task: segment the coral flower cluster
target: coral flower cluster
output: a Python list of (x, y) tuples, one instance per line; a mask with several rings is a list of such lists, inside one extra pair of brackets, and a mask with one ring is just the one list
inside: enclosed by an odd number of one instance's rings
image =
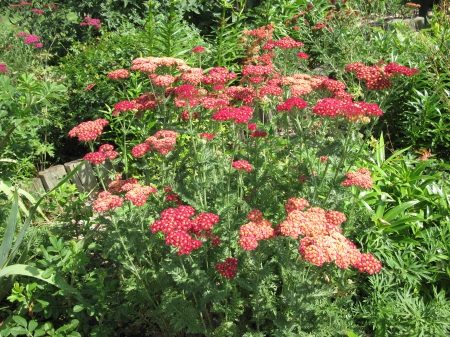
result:
[(358, 186), (365, 189), (369, 189), (372, 187), (373, 181), (371, 177), (371, 172), (367, 169), (363, 168), (359, 168), (357, 172), (347, 172), (346, 175), (347, 179), (341, 183), (343, 186), (347, 187), (354, 186)]
[(165, 155), (171, 151), (173, 151), (174, 147), (176, 143), (176, 138), (179, 134), (177, 132), (168, 130), (160, 130), (150, 137), (146, 139), (144, 143), (139, 144), (133, 147), (132, 152), (132, 156), (137, 158), (141, 157), (146, 153), (153, 149), (159, 152), (160, 154)]
[(220, 274), (228, 279), (231, 279), (237, 276), (238, 263), (238, 259), (236, 258), (227, 258), (224, 262), (220, 262), (215, 265), (215, 270), (217, 270)]
[(258, 210), (253, 210), (247, 215), (247, 219), (251, 221), (250, 222), (240, 227), (239, 232), (240, 237), (239, 240), (239, 244), (243, 249), (248, 251), (256, 249), (258, 246), (258, 241), (263, 240), (267, 240), (271, 238), (275, 237), (275, 232), (270, 221), (263, 218), (262, 212)]
[(219, 217), (217, 215), (210, 213), (200, 213), (195, 216), (196, 211), (193, 207), (186, 205), (181, 205), (176, 208), (169, 208), (163, 211), (159, 220), (157, 220), (149, 226), (153, 234), (159, 231), (165, 235), (165, 240), (167, 245), (171, 245), (178, 248), (178, 255), (190, 254), (194, 250), (200, 248), (202, 241), (193, 237), (212, 237), (211, 232), (214, 225), (219, 221)]
[(128, 78), (130, 74), (130, 73), (128, 70), (124, 69), (117, 69), (119, 70), (115, 70), (108, 73), (107, 76), (109, 78), (115, 80)]
[(322, 266), (325, 263), (335, 262), (338, 267), (347, 269), (352, 266), (363, 272), (371, 274), (379, 272), (382, 267), (381, 263), (372, 254), (363, 254), (357, 249), (356, 245), (342, 235), (340, 225), (346, 221), (346, 216), (342, 213), (334, 210), (326, 211), (318, 207), (311, 207), (305, 210), (309, 205), (307, 200), (300, 198), (291, 198), (287, 202), (285, 207), (288, 213), (286, 220), (277, 226), (276, 231), (279, 236), (289, 236), (296, 239), (302, 237), (300, 240), (299, 252), (305, 260), (310, 262), (318, 266)]
[(80, 23), (79, 25), (82, 26), (92, 26), (97, 29), (100, 29), (101, 27), (100, 23), (100, 19), (90, 18), (92, 17), (86, 16)]
[(98, 120), (83, 122), (77, 126), (71, 129), (68, 134), (72, 138), (77, 136), (79, 141), (91, 141), (95, 140), (99, 136), (100, 136), (102, 132), (104, 127), (110, 123), (104, 119), (96, 119)]
[(345, 69), (348, 72), (354, 72), (357, 78), (362, 81), (366, 82), (366, 87), (371, 90), (382, 90), (390, 88), (393, 84), (389, 78), (395, 76), (393, 75), (400, 74), (406, 76), (411, 76), (419, 72), (419, 70), (415, 68), (409, 68), (405, 66), (402, 66), (394, 62), (389, 63), (384, 67), (381, 65), (385, 62), (380, 60), (376, 65), (372, 66), (367, 66), (362, 63), (356, 62), (357, 63), (348, 64)]
[[(98, 197), (94, 202), (94, 210), (97, 212), (102, 212), (113, 208), (120, 207), (123, 203), (125, 199), (129, 201), (136, 206), (141, 207), (146, 203), (149, 196), (158, 191), (153, 187), (140, 185), (135, 177), (126, 180), (122, 180), (120, 175), (118, 175), (115, 180), (108, 185), (108, 190), (100, 193)], [(121, 193), (125, 193), (123, 198), (117, 194)]]

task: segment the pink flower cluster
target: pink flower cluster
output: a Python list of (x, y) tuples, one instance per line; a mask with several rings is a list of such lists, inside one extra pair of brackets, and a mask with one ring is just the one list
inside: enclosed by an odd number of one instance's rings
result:
[(101, 27), (100, 23), (100, 19), (90, 18), (92, 17), (86, 16), (80, 23), (79, 25), (82, 26), (92, 26), (97, 29), (100, 29)]
[(99, 136), (100, 136), (102, 132), (104, 127), (110, 123), (104, 119), (98, 119), (94, 121), (83, 122), (69, 131), (68, 135), (72, 138), (77, 136), (79, 141), (91, 141), (95, 140)]
[(237, 160), (232, 163), (232, 167), (238, 170), (238, 171), (242, 171), (251, 172), (253, 169), (252, 165), (247, 161), (245, 160)]
[(275, 232), (270, 221), (263, 218), (262, 212), (258, 210), (251, 210), (247, 216), (247, 218), (250, 222), (240, 227), (239, 232), (240, 237), (239, 240), (239, 244), (243, 249), (248, 251), (256, 249), (259, 245), (258, 241), (263, 240), (267, 240), (271, 238), (275, 237)]
[(0, 72), (7, 73), (8, 73), (7, 68), (7, 64), (5, 63), (0, 63)]
[(167, 245), (171, 245), (179, 249), (178, 252), (179, 255), (190, 254), (192, 250), (200, 248), (202, 241), (194, 238), (193, 235), (203, 237), (205, 233), (209, 233), (212, 231), (212, 227), (219, 221), (219, 217), (217, 215), (210, 213), (200, 213), (195, 217), (196, 210), (192, 207), (187, 205), (181, 205), (176, 208), (169, 208), (163, 211), (159, 220), (157, 220), (149, 226), (153, 234), (159, 231), (166, 235), (165, 240)]
[(87, 153), (83, 158), (83, 159), (88, 161), (94, 164), (99, 164), (103, 163), (106, 159), (113, 159), (117, 157), (118, 153), (114, 150), (114, 146), (109, 144), (104, 144), (100, 146), (98, 151), (96, 152)]
[(33, 8), (32, 10), (31, 8), (31, 12), (32, 12), (38, 15), (42, 15), (43, 14), (43, 10), (39, 9), (37, 9)]
[(359, 168), (357, 172), (348, 172), (346, 173), (347, 179), (341, 183), (342, 185), (346, 187), (355, 186), (359, 186), (365, 189), (369, 189), (372, 187), (373, 181), (371, 177), (371, 172), (367, 169), (363, 168)]
[(373, 90), (381, 90), (389, 88), (393, 85), (389, 78), (397, 74), (401, 74), (405, 76), (411, 76), (419, 72), (419, 70), (415, 68), (409, 68), (405, 66), (402, 66), (394, 62), (388, 63), (386, 66), (382, 67), (383, 61), (379, 61), (376, 65), (372, 66), (367, 66), (362, 63), (356, 62), (357, 63), (348, 64), (345, 69), (348, 72), (355, 72), (357, 78), (365, 82), (368, 89)]
[(30, 34), (25, 37), (24, 42), (27, 44), (32, 44), (38, 42), (40, 38), (39, 36)]
[(124, 69), (117, 69), (119, 70), (115, 70), (108, 73), (107, 76), (109, 78), (115, 80), (128, 78), (130, 74), (130, 73), (128, 70)]
[(346, 269), (352, 266), (363, 272), (372, 274), (380, 271), (382, 267), (381, 262), (376, 259), (373, 255), (360, 253), (355, 244), (346, 238), (341, 233), (342, 230), (340, 225), (347, 220), (345, 214), (334, 210), (326, 211), (318, 207), (311, 207), (305, 210), (309, 205), (307, 200), (300, 198), (290, 198), (286, 203), (285, 208), (288, 213), (286, 220), (279, 224), (276, 229), (276, 233), (281, 236), (289, 236), (297, 239), (302, 236), (298, 250), (304, 259), (318, 266), (322, 266), (325, 263), (335, 262), (338, 267)]
[(238, 263), (238, 259), (236, 258), (228, 258), (223, 262), (217, 263), (215, 266), (215, 270), (217, 270), (220, 274), (228, 279), (231, 279), (237, 276)]

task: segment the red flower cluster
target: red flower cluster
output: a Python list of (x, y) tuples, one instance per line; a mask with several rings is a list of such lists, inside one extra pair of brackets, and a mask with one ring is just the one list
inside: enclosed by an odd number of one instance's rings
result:
[(376, 259), (372, 254), (368, 253), (369, 254), (360, 254), (358, 260), (354, 263), (354, 267), (358, 269), (362, 272), (366, 272), (372, 275), (372, 274), (377, 273), (381, 271), (382, 266), (381, 262)]
[(237, 273), (238, 265), (238, 259), (236, 258), (228, 258), (224, 261), (226, 262), (217, 263), (215, 266), (215, 270), (219, 271), (220, 274), (228, 279), (231, 279), (237, 276), (236, 271)]
[(194, 47), (191, 51), (194, 53), (203, 53), (205, 50), (205, 48), (201, 46), (196, 46), (198, 47)]
[(134, 105), (136, 110), (141, 111), (150, 110), (154, 108), (158, 105), (155, 95), (151, 93), (146, 93), (148, 94), (143, 94), (138, 98), (131, 101)]
[(79, 141), (90, 141), (94, 140), (99, 136), (100, 136), (103, 130), (104, 126), (110, 123), (104, 119), (98, 119), (94, 121), (83, 122), (69, 131), (68, 135), (72, 138), (77, 136)]
[(243, 249), (248, 251), (256, 249), (258, 246), (258, 240), (267, 240), (271, 238), (275, 237), (275, 231), (272, 226), (269, 220), (263, 218), (261, 211), (257, 210), (252, 210), (247, 216), (250, 222), (240, 227), (239, 234), (240, 235), (239, 244)]
[(297, 55), (298, 58), (307, 60), (308, 58), (309, 60), (309, 57), (306, 53), (302, 52), (299, 52)]
[(345, 69), (348, 72), (355, 72), (357, 78), (361, 80), (366, 82), (366, 88), (373, 90), (381, 90), (389, 88), (394, 84), (388, 79), (396, 74), (401, 74), (407, 76), (411, 76), (418, 72), (419, 70), (415, 68), (409, 68), (405, 66), (402, 66), (394, 62), (390, 63), (383, 67), (381, 65), (385, 62), (380, 60), (376, 65), (372, 66), (367, 66), (363, 64), (358, 62), (356, 63), (348, 64)]
[(360, 168), (359, 167), (358, 172), (348, 172), (346, 173), (347, 179), (341, 183), (342, 185), (346, 187), (355, 186), (359, 186), (365, 189), (369, 189), (372, 187), (373, 181), (370, 175), (371, 174), (369, 170), (364, 168)]
[(100, 212), (106, 211), (112, 208), (116, 208), (121, 206), (124, 203), (124, 199), (119, 196), (111, 194), (111, 193), (107, 191), (103, 191), (99, 193), (98, 198), (94, 201), (93, 206), (94, 211), (99, 212)]
[(352, 102), (348, 100), (341, 100), (334, 98), (325, 98), (317, 103), (315, 107), (312, 110), (313, 113), (324, 116), (336, 117), (337, 116), (343, 116), (350, 119), (351, 121), (355, 121), (354, 117), (375, 116), (382, 116), (382, 112), (378, 105), (374, 103), (356, 102)]
[(131, 152), (132, 156), (136, 158), (142, 157), (144, 154), (150, 151), (151, 151), (151, 146), (146, 143), (142, 143), (133, 147), (133, 148)]
[(119, 70), (115, 70), (108, 73), (107, 76), (109, 78), (115, 80), (128, 78), (130, 74), (130, 73), (128, 70), (124, 69), (117, 69)]
[(226, 68), (222, 67), (215, 67), (210, 70), (208, 74), (203, 76), (202, 81), (203, 84), (212, 85), (224, 85), (229, 81), (234, 79), (238, 76), (235, 73), (231, 72), (229, 72)]
[(242, 124), (247, 123), (252, 116), (253, 112), (253, 108), (249, 106), (243, 106), (236, 108), (227, 106), (227, 107), (222, 108), (211, 117), (212, 120), (220, 121), (224, 121), (233, 120), (238, 124)]
[(217, 215), (210, 213), (199, 213), (195, 218), (191, 219), (195, 215), (195, 211), (194, 207), (181, 205), (176, 208), (168, 208), (161, 213), (161, 218), (150, 225), (152, 233), (159, 231), (166, 235), (166, 244), (179, 248), (178, 253), (179, 255), (190, 254), (192, 250), (197, 249), (202, 245), (202, 241), (194, 239), (192, 235), (204, 236), (205, 232), (210, 233), (214, 224), (215, 224), (219, 221), (219, 217)]
[(118, 116), (120, 112), (124, 112), (129, 111), (136, 110), (135, 105), (131, 102), (126, 100), (118, 102), (114, 105), (114, 109), (112, 113), (113, 116)]
[(288, 98), (284, 103), (277, 106), (277, 110), (278, 112), (285, 111), (290, 111), (295, 107), (298, 109), (302, 109), (306, 108), (307, 104), (307, 102), (300, 98), (294, 97), (290, 97), (292, 98)]
[(94, 152), (88, 153), (82, 158), (94, 164), (99, 164), (103, 163), (106, 159), (113, 159), (117, 157), (118, 153), (114, 150), (114, 146), (109, 144), (105, 144), (100, 146), (98, 152)]
[(303, 42), (297, 41), (289, 37), (283, 37), (283, 38), (279, 40), (274, 42), (274, 45), (283, 49), (299, 48), (304, 46)]
[(253, 169), (252, 165), (247, 161), (245, 160), (237, 160), (232, 163), (232, 167), (238, 170), (238, 171), (242, 171), (251, 172)]
[(211, 133), (202, 133), (199, 135), (201, 139), (202, 138), (203, 138), (207, 140), (207, 141), (211, 141), (215, 136), (215, 134)]

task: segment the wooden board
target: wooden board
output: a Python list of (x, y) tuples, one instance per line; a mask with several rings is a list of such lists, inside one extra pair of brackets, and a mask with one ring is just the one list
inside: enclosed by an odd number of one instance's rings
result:
[[(77, 187), (80, 192), (87, 192), (93, 190), (97, 185), (97, 180), (94, 174), (93, 168), (89, 162), (85, 162), (75, 174), (72, 178), (72, 181)], [(63, 164), (67, 173), (69, 173), (74, 170), (74, 168), (78, 166), (83, 160), (82, 159)]]
[(66, 174), (66, 171), (63, 165), (55, 165), (43, 171), (39, 172), (39, 176), (46, 191), (48, 191), (55, 187), (59, 182)]

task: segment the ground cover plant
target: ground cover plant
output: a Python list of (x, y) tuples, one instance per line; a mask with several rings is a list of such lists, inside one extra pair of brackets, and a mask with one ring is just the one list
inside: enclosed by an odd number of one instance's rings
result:
[[(448, 158), (441, 149), (445, 142), (446, 77), (439, 60), (431, 57), (430, 47), (445, 45), (445, 5), (428, 31), (416, 32), (401, 24), (389, 27), (370, 26), (389, 10), (412, 13), (398, 1), (370, 4), (357, 1), (260, 1), (224, 1), (216, 8), (203, 3), (178, 5), (174, 0), (157, 7), (151, 2), (133, 4), (120, 14), (110, 7), (107, 26), (86, 12), (79, 13), (76, 25), (87, 26), (94, 34), (70, 45), (64, 58), (42, 67), (47, 83), (5, 63), (3, 109), (11, 130), (2, 137), (2, 153), (11, 154), (17, 140), (33, 122), (32, 112), (46, 111), (61, 95), (65, 95), (63, 135), (52, 138), (77, 149), (86, 164), (92, 165), (99, 183), (95, 190), (81, 193), (64, 182), (35, 202), (19, 201), (18, 188), (7, 183), (12, 164), (27, 162), (19, 156), (2, 169), (4, 203), (11, 210), (5, 217), (0, 255), (1, 335), (54, 336), (159, 336), (446, 336), (449, 332), (449, 238)], [(187, 22), (191, 12), (217, 13), (218, 27), (196, 28)], [(137, 16), (134, 6), (156, 8), (147, 17)], [(42, 213), (37, 225), (27, 228), (39, 205)], [(412, 132), (419, 126), (410, 121), (422, 118), (427, 133)], [(17, 233), (14, 247), (14, 225), (23, 216), (25, 223)], [(94, 11), (103, 8), (107, 2), (91, 1)], [(16, 8), (40, 10), (24, 2)], [(435, 86), (434, 99), (423, 93)], [(118, 23), (124, 16), (129, 16), (129, 22)], [(27, 217), (21, 213), (34, 205)]]

